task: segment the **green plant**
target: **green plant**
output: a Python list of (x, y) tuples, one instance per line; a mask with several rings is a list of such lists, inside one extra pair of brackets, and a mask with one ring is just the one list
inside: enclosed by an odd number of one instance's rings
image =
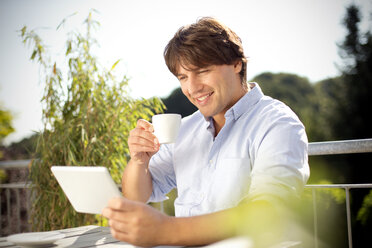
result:
[(358, 210), (357, 216), (357, 220), (361, 222), (363, 226), (364, 224), (365, 226), (368, 222), (368, 221), (372, 219), (372, 190), (371, 190), (368, 195), (365, 196), (362, 203), (362, 207)]
[[(14, 129), (12, 125), (13, 116), (12, 115), (9, 111), (2, 109), (1, 105), (0, 108), (0, 146), (2, 143), (3, 139), (11, 133), (14, 132)], [(2, 156), (0, 152), (0, 154), (0, 159)]]
[(152, 115), (163, 111), (163, 103), (158, 99), (132, 99), (128, 94), (128, 78), (124, 77), (118, 81), (113, 72), (119, 60), (115, 62), (109, 70), (102, 68), (92, 54), (91, 49), (96, 43), (92, 36), (93, 29), (99, 25), (92, 18), (92, 12), (88, 17), (85, 21), (86, 33), (83, 35), (75, 31), (68, 34), (65, 57), (68, 69), (65, 73), (51, 60), (41, 39), (34, 30), (29, 31), (26, 26), (21, 29), (21, 36), (24, 43), (33, 46), (33, 51), (30, 59), (39, 63), (41, 70), (41, 81), (45, 82), (44, 94), (42, 100), (44, 129), (37, 140), (36, 153), (37, 159), (33, 160), (30, 173), (34, 198), (32, 209), (33, 230), (51, 230), (90, 224), (100, 222), (98, 216), (76, 213), (71, 206), (50, 171), (51, 165), (73, 165), (77, 166), (100, 165), (108, 168), (114, 180), (119, 183), (121, 179), (121, 175), (129, 157), (127, 139), (130, 130), (134, 128), (138, 119), (143, 118), (148, 120)]
[(5, 171), (6, 170), (0, 169), (0, 184), (5, 183), (7, 179), (7, 175)]

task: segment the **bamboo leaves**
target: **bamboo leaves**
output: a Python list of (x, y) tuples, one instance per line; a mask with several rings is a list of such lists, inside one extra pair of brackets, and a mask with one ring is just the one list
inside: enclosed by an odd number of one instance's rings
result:
[(58, 229), (103, 222), (91, 215), (78, 214), (72, 208), (49, 170), (52, 165), (74, 165), (78, 166), (99, 165), (108, 167), (112, 176), (118, 184), (121, 179), (121, 174), (128, 161), (129, 153), (127, 142), (127, 137), (139, 118), (150, 119), (153, 114), (162, 112), (164, 107), (160, 99), (132, 99), (128, 94), (128, 78), (124, 76), (121, 80), (117, 79), (113, 73), (120, 60), (115, 61), (109, 71), (98, 64), (97, 58), (92, 55), (91, 48), (97, 43), (92, 37), (92, 26), (98, 26), (98, 22), (94, 21), (91, 13), (85, 21), (86, 34), (70, 33), (66, 42), (65, 59), (68, 70), (63, 74), (57, 63), (52, 62), (45, 50), (41, 40), (33, 30), (29, 31), (25, 26), (20, 32), (24, 43), (31, 44), (34, 48), (31, 56), (31, 60), (39, 63), (41, 70), (41, 80), (44, 84), (44, 94), (42, 98), (44, 129), (41, 133), (36, 150), (38, 159), (33, 160), (30, 176), (33, 184), (32, 188), (35, 199), (32, 213), (33, 227), (34, 231)]

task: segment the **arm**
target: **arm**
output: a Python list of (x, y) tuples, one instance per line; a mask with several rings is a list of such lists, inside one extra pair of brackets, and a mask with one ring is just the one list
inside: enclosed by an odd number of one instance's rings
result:
[(151, 195), (152, 191), (152, 185), (151, 176), (148, 170), (146, 165), (140, 165), (135, 163), (134, 161), (130, 160), (123, 174), (122, 179), (122, 192), (125, 197), (132, 200), (143, 202), (147, 201)]
[[(113, 237), (119, 240), (125, 241), (135, 245), (145, 246), (168, 245), (174, 245), (191, 246), (208, 244), (237, 235), (248, 235), (256, 240), (256, 244), (264, 242), (272, 243), (276, 241), (272, 235), (279, 233), (280, 229), (278, 224), (279, 220), (276, 207), (265, 201), (259, 201), (247, 203), (234, 208), (209, 214), (191, 217), (176, 217), (166, 216), (153, 208), (140, 202), (136, 202), (123, 198), (114, 198), (110, 202), (108, 207), (104, 209), (103, 216), (110, 219), (109, 223)], [(269, 240), (267, 234), (271, 235)]]
[(135, 129), (131, 130), (128, 140), (128, 144), (131, 158), (122, 176), (122, 188), (123, 194), (126, 198), (137, 201), (146, 202), (152, 194), (152, 181), (148, 166), (150, 158), (158, 151), (160, 146), (153, 132), (153, 128), (151, 124), (144, 120), (139, 120)]

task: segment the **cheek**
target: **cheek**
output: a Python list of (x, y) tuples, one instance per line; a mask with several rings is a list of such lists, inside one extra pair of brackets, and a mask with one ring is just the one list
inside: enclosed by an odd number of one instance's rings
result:
[(186, 87), (183, 85), (181, 85), (181, 90), (184, 96), (185, 95), (190, 101), (190, 98), (188, 92), (187, 87)]

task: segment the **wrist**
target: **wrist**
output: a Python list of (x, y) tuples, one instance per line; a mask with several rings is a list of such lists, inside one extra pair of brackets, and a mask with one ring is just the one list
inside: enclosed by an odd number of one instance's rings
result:
[(149, 161), (144, 161), (137, 159), (131, 158), (128, 164), (128, 165), (132, 166), (143, 167), (144, 169), (148, 169), (149, 163)]
[(179, 233), (177, 223), (177, 218), (173, 216), (164, 215), (164, 217), (160, 226), (161, 227), (159, 231), (160, 231), (158, 237), (160, 238), (158, 244), (161, 245), (178, 245), (180, 242), (179, 237)]

